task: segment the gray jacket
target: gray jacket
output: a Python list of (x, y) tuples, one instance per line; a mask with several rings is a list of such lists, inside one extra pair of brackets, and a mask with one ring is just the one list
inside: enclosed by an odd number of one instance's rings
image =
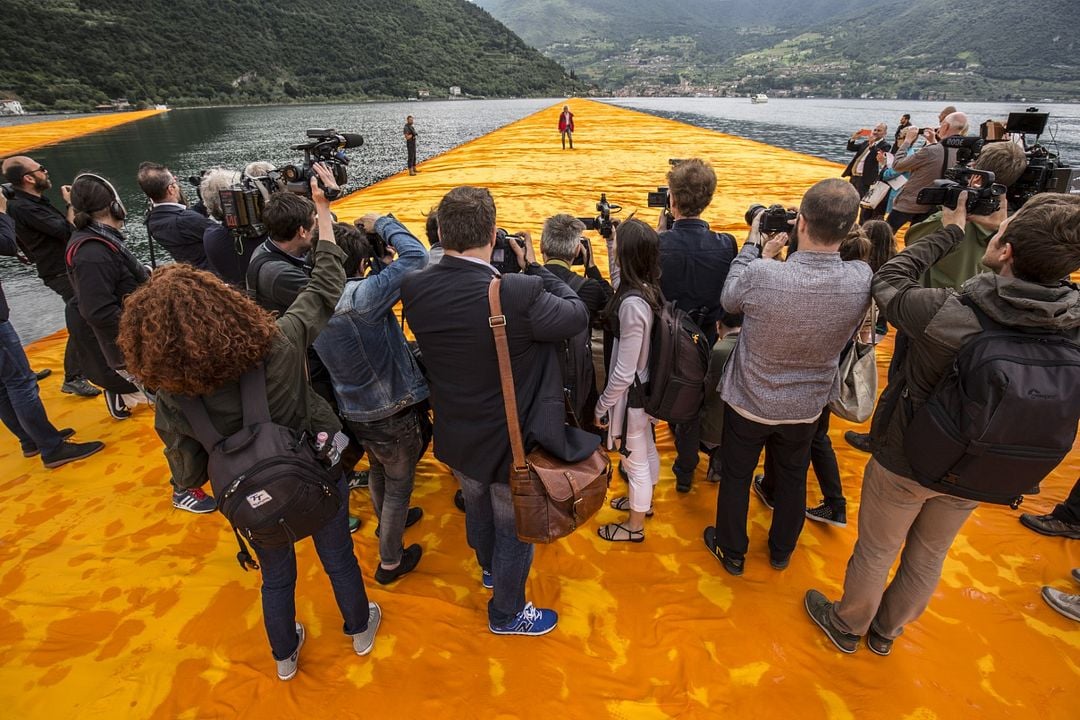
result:
[(747, 244), (733, 261), (722, 294), (722, 305), (728, 313), (743, 313), (745, 317), (740, 339), (724, 373), (720, 388), (722, 400), (759, 418), (781, 423), (815, 418), (838, 393), (839, 354), (861, 324), (869, 305), (872, 272), (867, 264), (860, 261), (842, 262), (838, 253), (798, 251), (784, 261), (759, 259), (760, 248)]
[(894, 200), (893, 209), (904, 213), (917, 214), (931, 211), (933, 206), (921, 205), (916, 202), (919, 191), (932, 185), (933, 181), (944, 177), (944, 171), (954, 164), (955, 151), (947, 149), (939, 143), (926, 145), (912, 155), (905, 156), (908, 146), (902, 145), (896, 155), (897, 159), (892, 169), (900, 173), (910, 173), (908, 180)]

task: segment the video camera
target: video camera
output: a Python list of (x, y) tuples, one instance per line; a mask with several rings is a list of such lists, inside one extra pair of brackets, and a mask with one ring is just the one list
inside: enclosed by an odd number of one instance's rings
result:
[[(317, 177), (312, 167), (316, 163), (322, 163), (331, 171), (338, 186), (337, 190), (324, 189), (327, 199), (332, 200), (340, 196), (340, 189), (347, 181), (347, 166), (349, 162), (344, 150), (361, 146), (364, 140), (359, 134), (341, 133), (334, 129), (307, 129), (306, 134), (311, 142), (290, 146), (294, 150), (303, 150), (305, 159), (299, 164), (287, 164), (269, 171), (265, 176), (243, 176), (240, 183), (218, 193), (226, 227), (236, 235), (244, 237), (258, 237), (266, 233), (262, 220), (262, 211), (271, 194), (282, 190), (311, 198), (310, 178)], [(190, 176), (189, 182), (198, 185), (202, 177)]]
[(956, 150), (956, 165), (945, 171), (945, 178), (933, 181), (932, 185), (919, 191), (915, 202), (924, 205), (942, 206), (955, 209), (961, 193), (967, 190), (966, 212), (970, 215), (991, 215), (1000, 208), (1001, 197), (1006, 191), (1006, 187), (995, 182), (994, 172), (971, 169), (967, 166), (978, 157), (986, 142), (981, 136), (957, 136), (947, 137), (940, 142), (944, 148)]
[(497, 228), (495, 243), (492, 253), (490, 264), (502, 274), (515, 273), (521, 272), (521, 268), (518, 262), (517, 256), (509, 244), (515, 241), (521, 248), (525, 248), (525, 239), (522, 235), (510, 234), (502, 228)]
[(761, 204), (756, 203), (750, 205), (744, 216), (747, 225), (752, 226), (754, 219), (761, 213), (761, 220), (759, 224), (759, 232), (766, 236), (782, 232), (790, 233), (793, 228), (792, 223), (798, 216), (797, 211), (790, 210), (779, 204), (774, 204), (767, 207)]
[(1007, 197), (1011, 207), (1018, 208), (1036, 195), (1045, 192), (1053, 192), (1069, 194), (1080, 194), (1080, 168), (1072, 167), (1060, 160), (1060, 156), (1037, 142), (1044, 131), (1049, 117), (1049, 113), (1040, 113), (1036, 107), (1032, 107), (1023, 112), (1010, 113), (1005, 128), (1005, 132), (1023, 135), (1032, 134), (1036, 136), (1035, 141), (1031, 148), (1026, 148), (1027, 168), (1018, 180), (1009, 187)]
[(587, 217), (582, 217), (576, 218), (584, 224), (586, 230), (591, 230), (598, 231), (600, 235), (606, 239), (611, 237), (613, 226), (611, 219), (612, 212), (618, 213), (623, 208), (619, 205), (614, 205), (609, 203), (606, 197), (606, 193), (601, 193), (600, 199), (596, 204), (596, 209), (599, 214), (595, 218)]

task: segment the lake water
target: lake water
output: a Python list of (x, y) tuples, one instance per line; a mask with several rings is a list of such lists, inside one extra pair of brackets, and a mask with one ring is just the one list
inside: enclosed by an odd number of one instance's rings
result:
[[(239, 169), (252, 160), (266, 160), (279, 164), (300, 158), (289, 146), (303, 142), (305, 128), (325, 127), (364, 135), (364, 146), (350, 151), (348, 190), (354, 190), (402, 170), (405, 161), (401, 130), (406, 114), (415, 115), (421, 161), (559, 102), (555, 99), (451, 101), (178, 110), (35, 151), (30, 154), (49, 169), (55, 186), (66, 183), (82, 170), (108, 176), (116, 185), (133, 219), (126, 230), (136, 254), (148, 260), (145, 229), (139, 221), (146, 202), (135, 181), (135, 170), (143, 159), (165, 163), (182, 179), (214, 165)], [(809, 99), (771, 101), (757, 106), (745, 99), (681, 98), (614, 99), (615, 104), (837, 161), (846, 161), (845, 143), (852, 130), (886, 121), (892, 130), (901, 114), (908, 112), (917, 126), (935, 126), (942, 103)], [(3, 258), (0, 273), (12, 312), (11, 320), (25, 343), (63, 327), (63, 309), (61, 299), (42, 285), (31, 268)], [(1044, 144), (1055, 134), (1063, 159), (1080, 164), (1080, 105), (1040, 105), (1052, 114)], [(1025, 108), (1022, 104), (964, 103), (973, 124)], [(48, 195), (59, 205), (59, 190), (54, 188)]]

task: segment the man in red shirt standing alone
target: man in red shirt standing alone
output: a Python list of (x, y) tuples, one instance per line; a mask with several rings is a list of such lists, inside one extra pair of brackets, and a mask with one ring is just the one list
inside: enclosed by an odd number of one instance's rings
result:
[(563, 110), (559, 118), (559, 131), (561, 135), (563, 149), (566, 149), (567, 141), (569, 139), (570, 149), (573, 149), (573, 141), (572, 136), (574, 129), (573, 115), (569, 110), (568, 106), (564, 105)]

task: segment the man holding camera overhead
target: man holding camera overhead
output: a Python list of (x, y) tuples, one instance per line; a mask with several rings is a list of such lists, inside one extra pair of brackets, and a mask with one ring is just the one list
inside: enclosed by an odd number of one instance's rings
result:
[(770, 564), (777, 570), (786, 569), (805, 520), (805, 488), (810, 448), (822, 409), (839, 393), (837, 369), (841, 351), (853, 336), (869, 307), (872, 270), (864, 261), (842, 262), (838, 249), (855, 222), (860, 199), (856, 190), (842, 179), (821, 180), (804, 195), (798, 214), (789, 216), (798, 233), (798, 250), (783, 263), (772, 260), (788, 242), (787, 231), (762, 236), (763, 218), (774, 219), (764, 207), (754, 216), (750, 235), (731, 267), (723, 293), (723, 308), (729, 313), (743, 313), (744, 321), (739, 341), (725, 368), (719, 391), (726, 404), (721, 448), (722, 471), (716, 511), (716, 525), (705, 529), (704, 542), (731, 575), (742, 575), (748, 544), (746, 527), (751, 480), (763, 447), (766, 451), (766, 474), (777, 479), (769, 541)]
[[(680, 161), (671, 161), (674, 166), (667, 174), (670, 215), (675, 219), (671, 227), (667, 228), (666, 213), (662, 213), (659, 225), (660, 235), (661, 289), (667, 301), (673, 301), (697, 323), (711, 348), (717, 338), (717, 320), (722, 313), (721, 298), (728, 272), (737, 250), (735, 240), (730, 234), (713, 232), (701, 215), (711, 202), (716, 188), (716, 176), (712, 166), (698, 158)], [(672, 424), (677, 454), (673, 469), (678, 492), (690, 492), (694, 470), (697, 466), (700, 441), (700, 423)]]
[[(865, 196), (868, 190), (879, 177), (880, 170), (878, 156), (878, 152), (889, 152), (891, 146), (885, 138), (887, 131), (887, 124), (883, 122), (877, 124), (871, 131), (859, 130), (850, 137), (847, 143), (847, 152), (855, 153), (841, 176), (848, 178), (861, 197)], [(875, 216), (884, 214), (883, 209), (869, 208), (862, 211), (861, 221), (865, 222)], [(878, 206), (883, 208), (884, 203)]]
[(905, 155), (912, 141), (907, 140), (898, 148), (893, 170), (910, 173), (909, 179), (895, 199), (887, 220), (894, 233), (910, 221), (914, 224), (926, 219), (932, 210), (916, 202), (919, 192), (945, 176), (945, 171), (954, 164), (955, 155), (939, 142), (951, 136), (963, 134), (968, 125), (967, 116), (961, 112), (952, 112), (944, 117), (936, 134), (936, 142), (927, 134), (927, 145), (911, 156)]

